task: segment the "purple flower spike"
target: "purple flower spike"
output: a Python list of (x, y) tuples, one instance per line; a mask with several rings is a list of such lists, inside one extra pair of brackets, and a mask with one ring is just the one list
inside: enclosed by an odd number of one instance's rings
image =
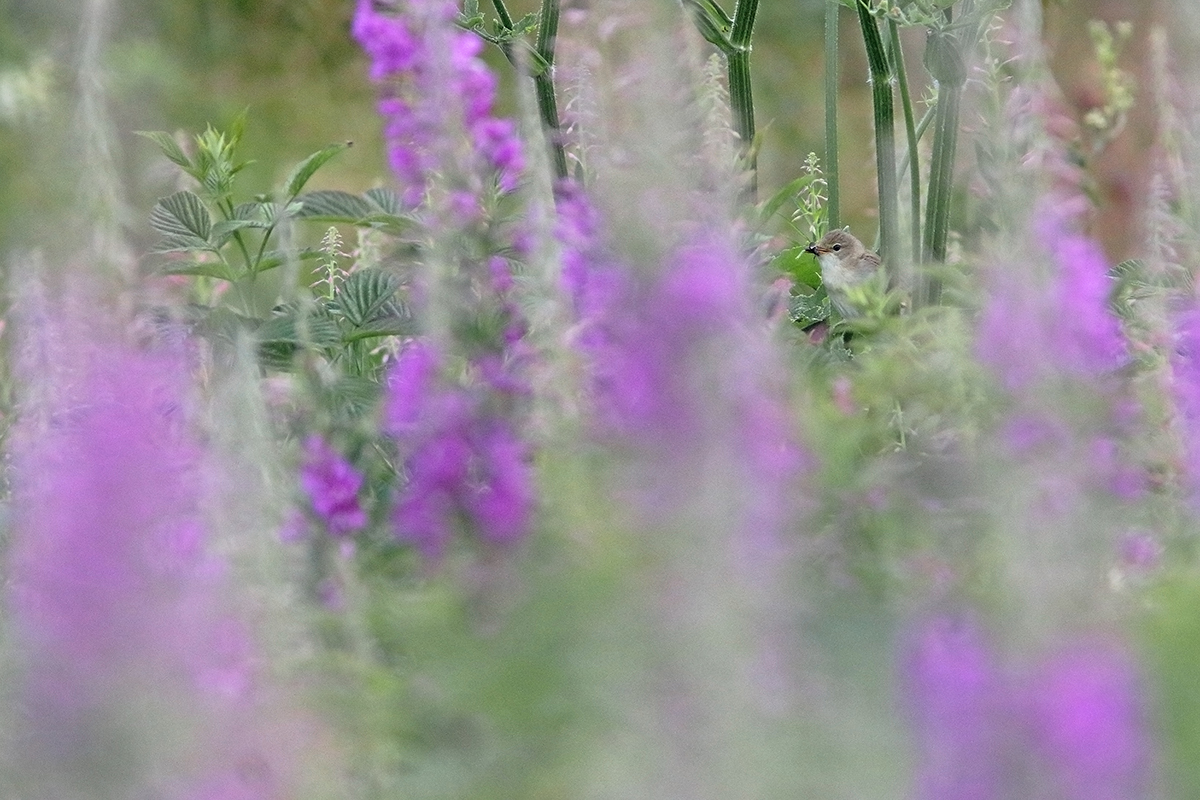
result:
[(506, 426), (497, 425), (479, 437), (478, 446), (480, 483), (468, 500), (469, 509), (484, 538), (500, 543), (510, 543), (521, 537), (529, 527), (534, 497), (531, 472), (527, 463), (523, 445)]
[(1036, 677), (1032, 697), (1032, 709), (1041, 753), (1048, 764), (1060, 796), (1066, 800), (1139, 800), (1148, 796), (1150, 751), (1143, 698), (1135, 666), (1123, 652), (1108, 645), (1077, 646), (1046, 663)]
[(411, 456), (406, 463), (409, 474), (409, 482), (396, 506), (392, 520), (398, 538), (415, 545), (425, 557), (435, 561), (441, 557), (451, 537), (459, 496), (467, 483), (472, 452), (470, 443), (460, 430), (448, 429), (435, 434), (426, 440)]
[(338, 535), (348, 534), (363, 528), (367, 522), (367, 516), (357, 498), (364, 480), (362, 474), (318, 436), (312, 436), (305, 443), (305, 463), (301, 470), (300, 483), (309, 498), (314, 512), (328, 527), (331, 533)]
[(1175, 346), (1171, 362), (1173, 377), (1173, 392), (1183, 438), (1186, 482), (1194, 506), (1200, 507), (1200, 306), (1185, 312), (1176, 323)]
[[(501, 192), (513, 192), (525, 167), (522, 148), (513, 122), (492, 117), (498, 82), (480, 56), (484, 44), (475, 33), (456, 29), (457, 4), (448, 0), (408, 0), (394, 4), (399, 15), (381, 13), (371, 0), (358, 0), (351, 31), (371, 60), (370, 79), (381, 85), (384, 97), (378, 108), (385, 121), (385, 131), (390, 165), (402, 184), (404, 201), (413, 207), (424, 201), (426, 185), (439, 173), (460, 173), (476, 195), (481, 191), (480, 179), (494, 173)], [(456, 152), (454, 142), (466, 142), (471, 155), (464, 159)], [(479, 201), (464, 204), (459, 196), (459, 206), (475, 209)]]
[(385, 411), (385, 427), (388, 432), (400, 436), (415, 430), (431, 413), (431, 393), (438, 369), (438, 358), (431, 345), (424, 341), (412, 341), (405, 346), (389, 373), (387, 383), (388, 390)]
[(1128, 352), (1118, 321), (1108, 306), (1108, 297), (1112, 287), (1104, 254), (1093, 240), (1077, 231), (1067, 211), (1072, 205), (1061, 198), (1047, 196), (1036, 205), (1032, 226), (1051, 268), (1047, 283), (1042, 286), (1017, 264), (996, 265), (990, 272), (988, 302), (981, 314), (976, 343), (979, 358), (991, 367), (1003, 384), (1012, 391), (1022, 390), (1033, 382), (1058, 375), (1097, 379), (1120, 367)]
[(978, 629), (968, 620), (952, 617), (938, 617), (928, 621), (915, 635), (904, 668), (904, 687), (916, 735), (919, 761), (917, 797), (923, 800), (988, 800), (1000, 797), (1005, 764), (1002, 755), (1003, 733), (1002, 724), (1003, 683), (994, 658)]

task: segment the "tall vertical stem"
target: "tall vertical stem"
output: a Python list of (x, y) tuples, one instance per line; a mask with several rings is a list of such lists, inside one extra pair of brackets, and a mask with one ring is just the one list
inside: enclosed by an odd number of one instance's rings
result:
[[(925, 61), (931, 75), (938, 83), (938, 99), (935, 122), (926, 213), (924, 247), (927, 258), (938, 263), (945, 260), (958, 133), (960, 101), (966, 78), (966, 71), (959, 34), (948, 29), (951, 18), (950, 8), (944, 11), (947, 30), (933, 30), (927, 42)], [(964, 0), (964, 15), (972, 10), (972, 0)], [(936, 293), (936, 287), (931, 287), (931, 295)]]
[(561, 134), (553, 80), (555, 49), (560, 10), (559, 0), (542, 0), (537, 40), (535, 48), (542, 67), (535, 76), (535, 86), (539, 111), (543, 126), (546, 131), (556, 178), (565, 179), (569, 174)]
[(755, 131), (753, 100), (750, 73), (751, 41), (759, 0), (738, 0), (734, 14), (730, 38), (731, 50), (727, 54), (730, 103), (735, 128), (740, 138), (750, 174), (750, 181), (747, 192), (752, 202), (757, 194), (757, 167), (754, 143)]
[(910, 214), (911, 256), (913, 262), (918, 263), (922, 260), (921, 247), (921, 216), (920, 175), (918, 152), (918, 142), (902, 47), (897, 22), (889, 19), (888, 24), (895, 75), (899, 86), (904, 117), (910, 177), (911, 208)]
[(826, 0), (825, 19), (824, 77), (825, 121), (825, 171), (828, 189), (827, 216), (829, 229), (840, 228), (840, 193), (839, 184), (837, 107), (838, 95), (838, 52), (839, 0)]
[(897, 182), (896, 177), (894, 123), (894, 106), (890, 71), (880, 31), (864, 0), (858, 0), (856, 6), (865, 45), (872, 87), (880, 227), (880, 254), (886, 265), (890, 276), (896, 278), (896, 260), (899, 240)]

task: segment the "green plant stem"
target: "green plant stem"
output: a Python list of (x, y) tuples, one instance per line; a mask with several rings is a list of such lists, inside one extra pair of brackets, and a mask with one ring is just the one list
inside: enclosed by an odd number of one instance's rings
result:
[(504, 0), (492, 0), (494, 8), (499, 18), (500, 24), (505, 30), (512, 30), (514, 26), (514, 22), (512, 17), (505, 4)]
[(841, 227), (838, 152), (838, 123), (837, 118), (838, 82), (838, 52), (839, 0), (826, 0), (825, 21), (824, 75), (825, 123), (825, 173), (828, 191), (827, 211), (828, 227), (834, 229)]
[[(925, 252), (928, 259), (937, 262), (944, 262), (946, 255), (962, 92), (966, 81), (966, 68), (960, 35), (951, 24), (951, 10), (947, 7), (944, 11), (945, 29), (932, 31), (926, 45), (926, 63), (931, 75), (938, 83), (938, 100), (936, 111), (925, 224)], [(962, 22), (971, 20), (975, 10), (973, 0), (963, 0), (959, 29), (963, 28)], [(930, 286), (930, 296), (937, 292), (937, 286)], [(965, 28), (969, 29), (974, 26), (969, 24)]]
[(898, 224), (898, 203), (895, 156), (894, 107), (891, 82), (887, 59), (879, 29), (864, 0), (858, 0), (856, 6), (865, 44), (872, 89), (874, 119), (880, 227), (880, 254), (893, 280), (897, 275), (895, 262), (899, 237)]
[(930, 174), (930, 182), (927, 200), (925, 236), (925, 253), (930, 260), (941, 263), (945, 260), (958, 129), (959, 105), (962, 90), (958, 87), (944, 86), (939, 88), (939, 100), (937, 104)]
[[(546, 131), (556, 178), (561, 179), (568, 178), (568, 169), (565, 151), (562, 140), (553, 79), (553, 70), (556, 40), (560, 9), (559, 0), (543, 0), (535, 49), (542, 66), (534, 76), (537, 101), (542, 123)], [(502, 2), (495, 0), (498, 9)]]
[(921, 263), (921, 221), (920, 168), (917, 147), (917, 135), (914, 122), (912, 104), (908, 84), (904, 59), (899, 33), (899, 27), (895, 21), (889, 19), (888, 24), (892, 55), (892, 61), (899, 86), (905, 125), (910, 176), (911, 207), (910, 211), (911, 257), (915, 263)]
[(749, 184), (747, 188), (748, 198), (752, 203), (757, 195), (757, 174), (754, 111), (750, 72), (751, 41), (759, 0), (738, 0), (732, 20), (732, 27), (729, 39), (731, 48), (727, 54), (730, 103), (735, 129), (740, 137), (747, 168), (750, 174)]
[[(233, 231), (233, 239), (237, 244), (245, 262), (247, 272), (251, 275), (255, 274), (254, 266), (256, 262), (252, 262), (250, 255), (240, 231)], [(235, 210), (231, 199), (227, 199), (223, 202), (218, 202), (217, 205), (226, 221), (232, 220)]]
[[(921, 119), (916, 125), (915, 132), (917, 143), (922, 139), (926, 131), (935, 117), (936, 107), (936, 99), (924, 113)], [(900, 180), (907, 171), (908, 173), (912, 160), (912, 155), (907, 149), (902, 155), (901, 159), (897, 168), (897, 180)]]

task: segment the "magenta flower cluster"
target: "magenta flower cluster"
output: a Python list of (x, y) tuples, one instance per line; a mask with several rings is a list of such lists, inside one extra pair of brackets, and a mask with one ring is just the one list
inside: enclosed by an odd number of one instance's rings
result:
[(771, 370), (761, 327), (756, 329), (746, 287), (747, 265), (718, 227), (691, 230), (663, 256), (663, 263), (640, 271), (622, 263), (609, 248), (602, 215), (579, 184), (567, 181), (556, 186), (557, 213), (556, 235), (562, 252), (562, 287), (574, 319), (569, 341), (584, 363), (584, 386), (595, 431), (604, 438), (631, 446), (661, 466), (669, 462), (683, 469), (670, 471), (678, 484), (697, 460), (697, 447), (715, 447), (731, 476), (740, 476), (751, 495), (740, 508), (743, 553), (759, 566), (779, 550), (778, 535), (790, 508), (788, 487), (804, 469), (803, 453), (791, 438), (788, 416), (768, 378)]
[(504, 410), (518, 400), (523, 387), (507, 370), (486, 368), (490, 360), (474, 365), (467, 381), (449, 381), (444, 360), (430, 343), (416, 339), (402, 351), (389, 375), (384, 425), (387, 433), (394, 439), (403, 458), (405, 477), (391, 517), (397, 538), (415, 545), (427, 558), (437, 559), (444, 553), (457, 527), (466, 526), (487, 542), (510, 545), (523, 537), (530, 525), (535, 497), (528, 452)]
[[(14, 492), (15, 519), (7, 603), (13, 624), (11, 644), (22, 648), (22, 765), (48, 796), (62, 796), (70, 782), (86, 779), (86, 792), (109, 796), (164, 796), (162, 781), (169, 778), (182, 792), (173, 796), (266, 797), (285, 792), (275, 754), (246, 724), (256, 702), (255, 650), (246, 627), (230, 614), (225, 564), (211, 554), (201, 515), (200, 489), (207, 484), (202, 450), (189, 435), (183, 379), (189, 368), (177, 357), (82, 341), (80, 334), (72, 363), (54, 374), (76, 376), (46, 392), (50, 400), (23, 422), (14, 437), (19, 479)], [(129, 738), (132, 715), (148, 720), (147, 730), (172, 730), (172, 737), (195, 744), (186, 761), (156, 761), (156, 742)], [(253, 787), (228, 765), (245, 761), (264, 765)], [(188, 794), (215, 776), (223, 776), (224, 794)], [(42, 373), (29, 382), (56, 382)], [(43, 429), (37, 420), (43, 412), (51, 422)]]
[(1174, 399), (1180, 424), (1178, 426), (1183, 442), (1184, 472), (1188, 491), (1194, 504), (1200, 507), (1200, 308), (1192, 308), (1179, 316), (1176, 322), (1174, 346), (1171, 361)]
[[(423, 201), (432, 175), (450, 170), (473, 181), (495, 174), (500, 191), (512, 192), (525, 165), (514, 123), (493, 117), (497, 81), (480, 57), (483, 42), (472, 32), (456, 29), (454, 22), (458, 12), (455, 0), (406, 0), (393, 4), (395, 13), (382, 13), (372, 0), (359, 0), (351, 32), (371, 59), (370, 76), (383, 90), (378, 110), (385, 121), (385, 135), (390, 165), (400, 181), (406, 203), (415, 207)], [(478, 194), (482, 186), (470, 186), (471, 194)]]
[(345, 458), (336, 451), (321, 437), (314, 435), (306, 440), (304, 448), (304, 461), (300, 473), (300, 485), (308, 497), (315, 516), (335, 535), (345, 535), (361, 529), (367, 524), (367, 515), (358, 498), (364, 482), (363, 475)]
[[(696, 432), (702, 407), (726, 400), (734, 405), (741, 421), (767, 430), (746, 443), (752, 447), (765, 439), (772, 443), (765, 451), (775, 458), (786, 427), (762, 400), (757, 343), (750, 328), (751, 311), (744, 283), (747, 266), (723, 236), (699, 230), (668, 253), (659, 275), (644, 275), (624, 264), (607, 249), (602, 217), (581, 187), (569, 180), (556, 186), (557, 212), (556, 234), (562, 253), (562, 287), (569, 300), (574, 323), (570, 342), (585, 360), (593, 415), (603, 430), (645, 441), (656, 439), (679, 443)], [(795, 466), (790, 455), (782, 459)]]
[(1030, 387), (1036, 381), (1060, 374), (1094, 379), (1110, 373), (1124, 362), (1127, 352), (1120, 324), (1107, 303), (1112, 287), (1108, 264), (1098, 243), (1076, 230), (1070, 198), (1047, 196), (1038, 202), (1033, 212), (1031, 227), (1035, 235), (1034, 257), (1044, 259), (1050, 268), (1044, 280), (1024, 263), (997, 264), (988, 276), (988, 301), (980, 318), (976, 349), (981, 360), (992, 368), (1005, 386), (1014, 391)]
[(1068, 800), (1136, 800), (1148, 796), (1153, 755), (1144, 699), (1136, 668), (1122, 648), (1104, 642), (1082, 641), (1072, 642), (1021, 675), (1003, 670), (979, 627), (966, 618), (942, 616), (927, 620), (913, 637), (905, 660), (902, 684), (916, 737), (918, 764), (916, 796), (922, 800), (989, 800), (1015, 796), (1051, 796)]

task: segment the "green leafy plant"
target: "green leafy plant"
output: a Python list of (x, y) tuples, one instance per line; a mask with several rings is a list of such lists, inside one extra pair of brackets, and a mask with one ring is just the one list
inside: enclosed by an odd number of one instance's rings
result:
[[(348, 142), (327, 145), (296, 164), (276, 191), (239, 202), (237, 178), (248, 162), (238, 160), (237, 150), (246, 126), (243, 114), (224, 132), (211, 127), (194, 138), (192, 156), (167, 132), (142, 132), (196, 184), (158, 200), (150, 214), (150, 224), (163, 237), (153, 253), (164, 258), (158, 273), (197, 278), (194, 312), (206, 329), (232, 337), (240, 330), (254, 334), (264, 367), (290, 370), (300, 352), (308, 349), (353, 376), (376, 376), (379, 364), (372, 347), (383, 337), (412, 335), (417, 323), (402, 295), (403, 279), (397, 271), (354, 263), (343, 271), (337, 260), (346, 258), (337, 228), (330, 228), (321, 247), (288, 247), (283, 232), (296, 222), (343, 223), (383, 235), (401, 236), (415, 221), (401, 210), (399, 198), (392, 189), (376, 188), (359, 195), (337, 190), (303, 191), (316, 172), (352, 144)], [(263, 286), (264, 274), (286, 265), (313, 262), (325, 274), (317, 281), (324, 289), (310, 293), (286, 282)]]

